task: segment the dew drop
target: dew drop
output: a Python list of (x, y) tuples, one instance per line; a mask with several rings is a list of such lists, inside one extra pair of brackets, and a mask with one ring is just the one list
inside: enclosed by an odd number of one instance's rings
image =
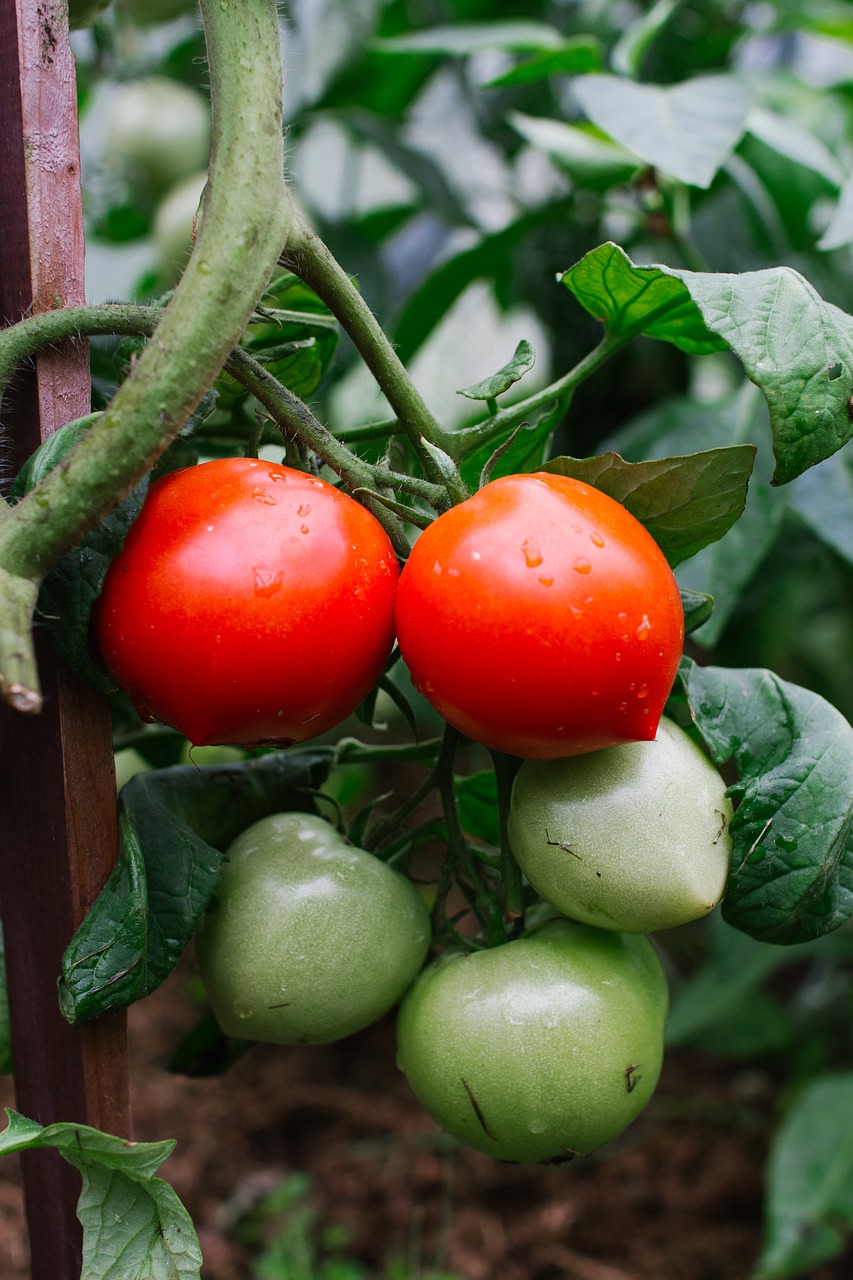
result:
[(581, 609), (574, 605), (570, 604), (569, 606), (569, 610), (572, 616), (575, 620), (582, 618), (583, 612)]
[(636, 695), (638, 699), (644, 699), (648, 697), (649, 691), (647, 685), (641, 685), (637, 691)]
[(433, 573), (439, 575), (443, 572), (441, 563), (436, 560), (433, 565)]
[(571, 527), (574, 533), (579, 534), (583, 532), (582, 526), (574, 523)]
[(310, 514), (311, 508), (310, 504), (306, 503), (300, 505), (297, 509), (297, 514), (301, 517), (306, 517)]
[(300, 528), (300, 533), (304, 535), (309, 533), (309, 527), (304, 523)]
[(276, 593), (281, 587), (282, 581), (280, 572), (262, 567), (255, 567), (253, 571), (254, 575), (254, 586), (255, 594), (262, 597), (269, 597)]
[(636, 632), (637, 639), (642, 641), (647, 639), (651, 630), (651, 624), (646, 614), (644, 614)]
[(261, 503), (267, 505), (277, 505), (277, 500), (267, 490), (261, 487), (256, 487), (252, 492), (252, 498)]
[(590, 536), (591, 540), (597, 547), (602, 548), (606, 545), (604, 539), (598, 532), (593, 532)]
[(620, 713), (626, 712), (628, 708), (627, 702), (621, 702), (618, 709)]
[(527, 538), (523, 543), (521, 549), (528, 567), (536, 567), (542, 563), (542, 556), (538, 545), (535, 540), (531, 538)]
[(540, 575), (538, 580), (543, 586), (550, 587), (553, 583), (554, 580), (552, 576)]
[(576, 560), (573, 567), (578, 573), (585, 574), (589, 573), (591, 570), (591, 565), (589, 561), (582, 557)]

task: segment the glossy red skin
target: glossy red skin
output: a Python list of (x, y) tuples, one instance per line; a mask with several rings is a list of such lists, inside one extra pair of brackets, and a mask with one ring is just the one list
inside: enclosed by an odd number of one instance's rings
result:
[(540, 473), (499, 478), (434, 521), (420, 536), (401, 576), (395, 609), (398, 643), (418, 689), (449, 723), (487, 747), (527, 758), (563, 758), (628, 741), (653, 739), (675, 676), (683, 645), (683, 615), (677, 583), (660, 549), (640, 523), (620, 504), (594, 488), (568, 478)]
[(341, 722), (358, 706), (379, 678), (393, 643), (393, 601), (399, 573), (392, 546), (378, 521), (350, 497), (315, 477), (264, 460), (233, 458), (202, 463), (155, 481), (120, 554), (112, 563), (93, 616), (94, 638), (104, 662), (144, 716), (178, 728), (193, 744), (285, 745), (316, 737)]

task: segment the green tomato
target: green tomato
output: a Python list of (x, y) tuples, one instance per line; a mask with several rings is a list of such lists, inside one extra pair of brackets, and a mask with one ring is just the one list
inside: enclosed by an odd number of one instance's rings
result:
[(177, 282), (189, 257), (193, 244), (193, 226), (208, 177), (207, 172), (203, 171), (188, 177), (170, 189), (155, 211), (152, 229), (157, 261), (158, 275), (163, 284), (170, 286)]
[(105, 130), (104, 143), (106, 157), (138, 188), (158, 192), (203, 169), (207, 164), (210, 146), (210, 108), (204, 96), (188, 86), (166, 77), (152, 76), (122, 85), (111, 104)]
[(423, 963), (430, 941), (429, 916), (414, 884), (370, 854), (349, 845), (325, 820), (305, 813), (283, 813), (264, 818), (243, 832), (227, 850), (219, 886), (198, 931), (196, 952), (199, 971), (223, 1032), (234, 1037), (280, 1043), (322, 1043), (340, 1039), (378, 1019), (402, 997)]
[(525, 761), (514, 780), (509, 826), (510, 843), (519, 865), (535, 890), (565, 916), (607, 929), (644, 933), (673, 927), (701, 917), (713, 909), (723, 894), (730, 863), (732, 808), (721, 776), (692, 739), (670, 720), (662, 719), (655, 740), (621, 745), (558, 761)]
[(487, 951), (443, 957), (421, 975), (402, 1004), (398, 1025), (398, 1063), (425, 1110), (446, 1130), (479, 1151), (510, 1161), (555, 1161), (595, 1150), (624, 1130), (648, 1103), (660, 1074), (668, 996), (666, 981), (655, 949), (646, 937), (605, 932), (569, 921), (554, 921), (520, 939)]

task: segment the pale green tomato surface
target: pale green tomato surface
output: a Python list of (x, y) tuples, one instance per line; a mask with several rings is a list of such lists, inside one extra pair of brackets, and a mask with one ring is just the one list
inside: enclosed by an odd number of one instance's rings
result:
[(540, 1162), (591, 1152), (622, 1132), (648, 1103), (660, 1074), (668, 999), (666, 981), (654, 947), (646, 937), (605, 932), (566, 920), (546, 924), (530, 935), (490, 950), (443, 958), (424, 971), (402, 1004), (398, 1025), (398, 1063), (419, 1101), (440, 1126), (472, 1147), (503, 1160)]
[(705, 755), (679, 727), (664, 717), (654, 741), (625, 744), (562, 760), (525, 762), (514, 779), (509, 828), (511, 846), (520, 867), (536, 891), (564, 915), (604, 928), (632, 932), (650, 932), (676, 926), (708, 914), (723, 895), (731, 857), (729, 823), (733, 813), (723, 780)]
[(131, 182), (154, 191), (161, 191), (205, 168), (208, 162), (210, 145), (210, 108), (203, 95), (186, 85), (163, 76), (151, 76), (123, 85), (111, 103), (104, 136), (104, 145), (107, 158), (120, 169)]
[(278, 1043), (322, 1043), (342, 1038), (378, 1019), (400, 999), (420, 969), (430, 942), (429, 916), (419, 894), (410, 881), (368, 853), (348, 845), (327, 821), (301, 813), (283, 813), (264, 818), (243, 832), (228, 849), (216, 894), (198, 929), (196, 951), (198, 968), (222, 1031), (234, 1037)]
[(152, 227), (159, 276), (162, 283), (172, 285), (177, 282), (190, 255), (193, 245), (193, 226), (207, 181), (207, 171), (202, 171), (187, 178), (170, 189), (156, 209)]

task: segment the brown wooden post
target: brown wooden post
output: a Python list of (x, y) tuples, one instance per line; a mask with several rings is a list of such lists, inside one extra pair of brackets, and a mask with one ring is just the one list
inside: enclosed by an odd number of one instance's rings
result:
[[(130, 1136), (125, 1018), (117, 1014), (81, 1027), (69, 1027), (59, 1012), (56, 989), (60, 958), (68, 939), (110, 871), (117, 845), (114, 778), (107, 702), (76, 680), (40, 645), (40, 673), (45, 700), (42, 714), (30, 717), (0, 707), (0, 906), (5, 934), (17, 1108), (39, 1122), (78, 1121)], [(24, 314), (84, 302), (84, 256), (74, 64), (68, 47), (66, 0), (0, 0), (0, 317), (10, 324)], [(69, 344), (39, 357), (34, 368), (20, 376), (3, 408), (0, 467), (11, 476), (40, 441), (63, 424), (90, 411), (86, 345)], [(34, 1280), (79, 1280), (81, 1236), (75, 1213), (80, 1176), (54, 1152), (27, 1154), (23, 1163)]]

